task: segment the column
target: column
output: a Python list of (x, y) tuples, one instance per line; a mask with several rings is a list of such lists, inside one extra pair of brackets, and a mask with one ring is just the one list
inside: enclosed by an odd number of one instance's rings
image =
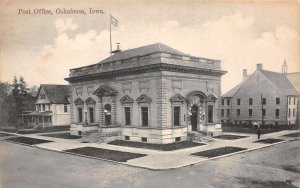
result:
[(99, 126), (102, 127), (104, 126), (104, 116), (103, 103), (102, 96), (99, 96), (99, 115), (98, 113), (99, 121)]
[(112, 98), (111, 113), (111, 123), (114, 127), (116, 124), (116, 101), (115, 97)]

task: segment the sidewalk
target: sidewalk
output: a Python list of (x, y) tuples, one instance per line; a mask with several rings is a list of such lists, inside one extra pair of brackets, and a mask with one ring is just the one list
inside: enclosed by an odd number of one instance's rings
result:
[[(62, 152), (65, 150), (83, 147), (92, 147), (134, 153), (147, 154), (147, 156), (138, 158), (132, 159), (126, 162), (116, 162), (133, 166), (146, 168), (154, 170), (163, 170), (182, 167), (197, 164), (205, 161), (228, 156), (244, 152), (248, 152), (253, 150), (271, 146), (278, 143), (270, 144), (252, 143), (257, 140), (257, 135), (253, 134), (231, 133), (223, 133), (225, 134), (229, 134), (247, 136), (249, 137), (234, 140), (230, 140), (216, 139), (212, 142), (209, 142), (205, 145), (189, 148), (182, 149), (173, 151), (161, 151), (139, 148), (128, 147), (105, 144), (105, 143), (97, 144), (99, 143), (81, 143), (80, 139), (73, 140), (42, 136), (38, 134), (25, 134), (27, 135), (13, 134), (19, 136), (41, 139), (53, 141), (54, 142), (45, 143), (36, 145), (36, 147), (55, 151)], [(190, 154), (197, 152), (214, 149), (215, 148), (224, 147), (226, 146), (231, 146), (235, 147), (246, 148), (247, 150), (212, 158), (201, 157), (197, 156), (193, 156)], [(299, 132), (299, 130), (286, 130), (262, 135), (260, 139), (273, 138), (277, 138), (285, 140), (279, 143), (290, 141), (298, 138), (288, 137), (280, 137), (283, 135), (296, 132)]]

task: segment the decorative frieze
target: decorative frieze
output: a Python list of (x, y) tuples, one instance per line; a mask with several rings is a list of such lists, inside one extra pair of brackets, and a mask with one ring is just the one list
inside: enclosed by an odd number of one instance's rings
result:
[(214, 83), (210, 82), (206, 82), (206, 89), (209, 93), (209, 91), (214, 92)]
[(180, 92), (182, 88), (182, 81), (180, 80), (173, 80), (172, 83), (172, 87), (174, 92), (177, 93), (175, 92)]
[(141, 93), (145, 88), (146, 92), (148, 92), (150, 88), (150, 80), (145, 80), (147, 81), (139, 81), (139, 89)]
[(126, 83), (122, 83), (122, 88), (124, 94), (127, 90), (129, 93), (130, 93), (132, 89), (132, 82), (124, 82)]

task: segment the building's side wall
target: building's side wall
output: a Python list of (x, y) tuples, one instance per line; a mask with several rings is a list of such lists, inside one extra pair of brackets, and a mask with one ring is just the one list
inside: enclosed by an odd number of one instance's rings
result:
[(71, 105), (67, 104), (67, 112), (64, 112), (64, 104), (52, 104), (52, 114), (53, 112), (52, 118), (52, 122), (54, 126), (65, 125), (70, 125), (70, 106)]
[(296, 124), (298, 109), (297, 108), (298, 104), (296, 103), (298, 103), (297, 98), (296, 96), (288, 96), (287, 99), (287, 118), (288, 124)]
[[(238, 124), (241, 123), (259, 121), (265, 120), (265, 124), (287, 124), (287, 97), (271, 82), (260, 72), (256, 71), (249, 79), (231, 99), (229, 107), (227, 103), (228, 98), (224, 98), (224, 103), (223, 107), (224, 111), (224, 116), (223, 120)], [(266, 104), (262, 106), (261, 98), (266, 98)], [(262, 108), (266, 110), (266, 116), (262, 118)], [(253, 104), (249, 106), (249, 98), (252, 98)], [(280, 98), (280, 104), (276, 104), (276, 98)], [(276, 116), (275, 111), (277, 109), (279, 109), (279, 116)], [(252, 109), (252, 116), (249, 116), (249, 109)], [(229, 117), (226, 109), (231, 109)], [(240, 116), (237, 115), (237, 109), (240, 109)], [(240, 105), (236, 104), (238, 99), (240, 99)]]

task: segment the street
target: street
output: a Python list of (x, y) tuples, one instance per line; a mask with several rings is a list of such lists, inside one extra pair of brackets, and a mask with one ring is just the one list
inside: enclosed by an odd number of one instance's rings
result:
[(206, 161), (197, 165), (177, 169), (162, 171), (155, 171), (118, 164), (61, 153), (41, 149), (2, 141), (0, 144), (0, 184), (2, 188), (27, 187), (133, 187), (292, 187), (291, 182), (298, 178), (299, 183), (300, 164), (299, 160), (300, 152), (299, 141), (292, 141), (257, 150), (215, 160)]

